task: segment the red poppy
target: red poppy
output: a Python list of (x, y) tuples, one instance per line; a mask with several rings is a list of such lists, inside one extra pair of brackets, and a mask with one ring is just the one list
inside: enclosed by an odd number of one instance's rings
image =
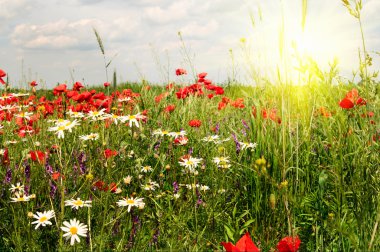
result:
[(73, 90), (76, 91), (81, 91), (79, 90), (85, 86), (80, 82), (75, 82), (73, 86)]
[(279, 252), (294, 252), (298, 251), (299, 247), (300, 247), (301, 241), (298, 236), (296, 237), (286, 237), (280, 240), (277, 245), (277, 248)]
[(350, 109), (354, 107), (354, 103), (349, 99), (348, 98), (344, 98), (344, 99), (340, 101), (339, 106), (344, 109)]
[(220, 110), (224, 109), (227, 105), (227, 103), (225, 103), (222, 101), (220, 102), (219, 102), (218, 106), (218, 110)]
[(229, 104), (232, 104), (230, 105), (236, 108), (243, 108), (245, 107), (244, 103), (244, 99), (242, 98), (238, 98), (234, 101), (233, 101)]
[(62, 177), (63, 180), (64, 178), (64, 177), (60, 172), (56, 171), (52, 173), (52, 179), (56, 181), (60, 178), (58, 177)]
[(6, 76), (6, 74), (1, 68), (0, 71), (0, 82), (1, 84), (5, 84), (4, 80), (2, 78)]
[(198, 76), (199, 79), (204, 79), (207, 75), (207, 73), (205, 72), (201, 72), (203, 73), (199, 73)]
[(244, 236), (234, 245), (230, 242), (226, 243), (227, 242), (221, 242), (221, 243), (226, 250), (228, 252), (260, 252), (260, 249), (256, 247), (256, 246), (250, 237), (249, 232), (246, 232)]
[(208, 94), (207, 96), (210, 100), (211, 99), (214, 97), (214, 94), (210, 93), (212, 94)]
[(108, 186), (106, 185), (104, 181), (100, 180), (96, 181), (93, 185), (97, 188), (99, 189), (97, 190), (106, 191), (108, 190)]
[(172, 104), (168, 105), (164, 110), (165, 112), (170, 113), (175, 110), (175, 108), (176, 106)]
[(362, 105), (366, 105), (366, 101), (361, 97), (359, 97), (359, 94), (357, 89), (354, 88), (350, 91), (348, 91), (344, 99), (342, 99), (339, 103), (340, 107), (344, 109), (350, 109), (354, 107), (355, 105), (355, 104), (360, 106)]
[(109, 186), (110, 191), (113, 193), (117, 192), (118, 188), (116, 183), (112, 182)]
[(61, 84), (57, 86), (53, 89), (53, 94), (56, 95), (58, 95), (62, 93), (66, 92), (67, 85), (65, 84)]
[(104, 85), (104, 87), (109, 87), (110, 85), (110, 83), (109, 82), (105, 82)]
[(190, 120), (188, 124), (189, 124), (190, 127), (197, 127), (197, 128), (201, 126), (201, 121), (197, 119), (192, 119), (194, 120)]
[(158, 95), (154, 98), (155, 102), (158, 103), (164, 98), (165, 98), (170, 94), (167, 92), (163, 92), (165, 93), (162, 93)]
[(165, 88), (167, 89), (165, 90), (169, 90), (173, 88), (174, 88), (175, 84), (173, 83), (168, 84)]
[(107, 159), (117, 155), (118, 153), (117, 151), (109, 149), (105, 149), (107, 150), (104, 150), (104, 155)]
[(182, 75), (187, 74), (187, 71), (184, 69), (178, 68), (180, 69), (176, 69), (176, 75), (178, 76)]
[(5, 148), (2, 155), (3, 156), (2, 158), (2, 162), (4, 165), (8, 165), (10, 161), (9, 156), (8, 148)]
[(34, 151), (31, 151), (29, 152), (30, 156), (33, 161), (39, 161), (37, 162), (43, 163), (45, 160), (45, 152), (40, 151), (38, 150)]
[(29, 85), (32, 87), (34, 87), (38, 85), (38, 83), (36, 81), (32, 81), (32, 83), (31, 81)]
[(224, 93), (224, 89), (223, 88), (218, 86), (218, 88), (217, 86), (214, 90), (216, 95), (223, 95)]

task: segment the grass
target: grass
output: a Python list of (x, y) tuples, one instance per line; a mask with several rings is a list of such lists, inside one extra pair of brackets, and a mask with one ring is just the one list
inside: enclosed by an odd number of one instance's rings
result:
[[(97, 87), (75, 91), (39, 90), (31, 96), (4, 97), (10, 93), (24, 93), (30, 90), (12, 90), (7, 84), (1, 98), (0, 175), (2, 182), (0, 189), (0, 251), (222, 251), (222, 241), (236, 242), (247, 230), (261, 251), (276, 251), (277, 242), (284, 237), (299, 237), (301, 241), (300, 251), (380, 251), (378, 225), (380, 220), (379, 193), (380, 91), (376, 73), (369, 73), (371, 59), (366, 50), (361, 22), (361, 1), (343, 1), (344, 6), (359, 21), (363, 45), (358, 72), (362, 81), (358, 84), (339, 77), (337, 63), (333, 62), (328, 71), (323, 71), (312, 58), (299, 57), (298, 87), (291, 79), (293, 69), (290, 68), (284, 28), (280, 31), (279, 51), (284, 65), (278, 66), (276, 79), (259, 72), (244, 39), (242, 45), (248, 73), (255, 86), (239, 85), (234, 54), (231, 49), (232, 76), (223, 88), (224, 94), (216, 95), (217, 90), (203, 84), (198, 87), (186, 87), (183, 80), (172, 88), (146, 83), (129, 83), (107, 88)], [(65, 222), (75, 218), (89, 229), (74, 245), (64, 239), (62, 227)], [(50, 225), (35, 227), (33, 214), (50, 210), (55, 212)], [(192, 75), (188, 79), (197, 78), (192, 56), (179, 32), (182, 53)], [(350, 109), (341, 108), (340, 103), (346, 97), (366, 100), (366, 104), (356, 104)], [(91, 200), (91, 208), (85, 207), (72, 208), (66, 204), (68, 199)], [(93, 29), (103, 57), (107, 82), (110, 62), (106, 63), (103, 43), (98, 32)], [(70, 120), (61, 125), (65, 136), (60, 139), (53, 128), (55, 119)], [(190, 157), (199, 158), (199, 164), (188, 168), (180, 165)], [(302, 28), (307, 24), (307, 1), (302, 1)], [(121, 207), (120, 201), (126, 203), (143, 197), (141, 206)], [(29, 201), (11, 202), (17, 191), (19, 195), (32, 196)], [(77, 120), (79, 125), (70, 124), (75, 120), (70, 108), (84, 114)], [(106, 113), (94, 120), (89, 111), (100, 111), (103, 107)], [(195, 94), (182, 99), (177, 97), (190, 89)], [(81, 137), (97, 133), (95, 140), (83, 141)], [(169, 67), (158, 66), (164, 76), (168, 76)], [(199, 120), (201, 124), (198, 128), (190, 126), (190, 120)], [(29, 117), (18, 118), (21, 112), (30, 112)], [(211, 136), (219, 136), (218, 141), (205, 141)], [(11, 190), (19, 182), (25, 189)], [(186, 136), (173, 136), (182, 130), (186, 131)], [(358, 97), (353, 98), (353, 89), (358, 89)], [(251, 14), (251, 23), (255, 26), (254, 18)], [(164, 134), (165, 129), (172, 134)], [(251, 148), (243, 148), (250, 143)]]
[[(379, 184), (378, 167), (379, 153), (378, 134), (379, 101), (375, 92), (367, 101), (367, 105), (343, 111), (337, 104), (352, 87), (348, 85), (267, 87), (228, 86), (223, 96), (232, 99), (243, 98), (245, 108), (236, 108), (230, 105), (218, 111), (219, 96), (212, 98), (191, 96), (184, 99), (177, 99), (173, 90), (157, 104), (154, 98), (167, 90), (162, 87), (143, 88), (138, 85), (131, 85), (141, 96), (134, 98), (135, 103), (120, 105), (119, 115), (135, 114), (148, 109), (147, 122), (140, 122), (140, 127), (130, 127), (124, 123), (110, 123), (105, 120), (95, 122), (85, 119), (62, 139), (47, 130), (53, 124), (47, 120), (62, 117), (62, 105), (55, 106), (54, 113), (44, 118), (37, 99), (31, 100), (32, 113), (42, 115), (32, 126), (40, 132), (23, 138), (17, 137), (18, 127), (14, 118), (8, 123), (4, 120), (1, 138), (3, 149), (8, 149), (10, 161), (2, 164), (0, 175), (3, 179), (0, 207), (2, 237), (0, 244), (3, 250), (16, 251), (88, 249), (90, 243), (92, 251), (139, 251), (143, 250), (166, 251), (209, 251), (221, 249), (220, 241), (235, 241), (247, 230), (263, 251), (269, 251), (284, 236), (299, 236), (302, 242), (300, 251), (351, 250), (366, 250), (371, 245), (374, 251), (379, 250), (380, 242), (376, 234)], [(73, 218), (91, 226), (91, 241), (82, 238), (73, 248), (61, 238), (60, 227), (63, 221)], [(35, 230), (26, 214), (54, 210), (57, 216), (52, 225)], [(29, 186), (29, 194), (35, 194), (36, 198), (26, 202), (9, 203), (12, 196), (10, 185), (19, 182)], [(153, 136), (153, 131), (159, 129), (172, 131), (187, 130), (188, 143), (184, 146), (174, 145), (173, 138)], [(131, 213), (115, 204), (118, 200), (131, 195), (144, 198), (145, 206), (142, 210), (132, 208)], [(181, 156), (188, 154), (203, 160), (197, 168), (198, 174), (183, 173), (179, 163)], [(63, 204), (65, 200), (78, 197), (92, 200), (92, 208), (73, 210)], [(114, 182), (121, 190), (120, 194), (100, 190), (95, 186), (97, 181), (103, 181), (107, 186)], [(254, 149), (236, 151), (233, 135), (241, 142), (258, 143)], [(231, 168), (218, 168), (213, 161), (214, 157), (229, 157)], [(48, 158), (40, 162), (30, 160), (29, 151), (42, 150)], [(281, 124), (263, 116), (262, 110), (277, 109), (276, 115), (281, 118)], [(203, 138), (215, 134), (230, 140), (219, 144), (204, 142)], [(79, 136), (98, 132), (99, 139), (92, 142), (80, 141)], [(106, 148), (118, 151), (116, 156), (107, 159), (102, 153)], [(46, 169), (50, 167), (64, 176), (55, 181)], [(160, 185), (153, 192), (143, 188), (150, 180)], [(192, 128), (187, 123), (193, 119), (199, 119), (203, 124), (198, 128)], [(198, 188), (186, 188), (186, 184), (206, 185), (211, 189), (202, 191)], [(169, 104), (176, 105), (175, 110), (169, 114), (163, 110)], [(176, 190), (172, 183), (179, 183), (179, 198), (173, 198)], [(143, 173), (140, 167), (150, 165), (153, 172)], [(328, 118), (321, 114), (321, 106), (332, 114)], [(129, 175), (133, 177), (129, 186), (122, 179)], [(370, 111), (375, 115), (369, 118), (360, 116)], [(12, 174), (10, 181), (5, 180), (7, 172)], [(253, 105), (257, 110), (256, 118), (252, 113)], [(26, 98), (19, 98), (18, 104), (23, 103)], [(372, 232), (376, 235), (371, 243)], [(71, 99), (68, 104), (76, 104)]]

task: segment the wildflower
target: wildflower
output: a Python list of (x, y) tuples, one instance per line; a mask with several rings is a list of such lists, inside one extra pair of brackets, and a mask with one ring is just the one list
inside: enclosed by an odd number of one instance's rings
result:
[(63, 177), (60, 172), (56, 171), (51, 174), (53, 180), (57, 181), (59, 178), (60, 177), (62, 177), (63, 179)]
[(226, 243), (227, 242), (223, 242), (221, 243), (226, 250), (228, 252), (242, 252), (246, 251), (255, 252), (260, 252), (260, 251), (256, 246), (253, 241), (252, 241), (248, 232), (246, 232), (244, 236), (234, 245), (230, 242)]
[(39, 212), (35, 213), (37, 214), (33, 214), (33, 217), (38, 220), (31, 223), (33, 224), (37, 224), (35, 228), (36, 230), (40, 226), (52, 225), (52, 224), (49, 220), (55, 216), (55, 212), (52, 210), (48, 210), (50, 211), (44, 211), (43, 213)]
[(68, 112), (69, 116), (73, 118), (83, 118), (85, 115), (81, 112), (77, 112), (70, 109)]
[(128, 121), (129, 123), (129, 127), (132, 127), (133, 124), (137, 127), (139, 128), (139, 125), (138, 120), (144, 119), (147, 117), (139, 113), (135, 115), (128, 115), (123, 118), (123, 121)]
[(142, 166), (141, 172), (147, 173), (148, 172), (152, 171), (152, 167), (150, 166)]
[(45, 159), (45, 154), (46, 156), (45, 152), (44, 152), (37, 150), (35, 151), (30, 151), (29, 153), (30, 157), (33, 161), (37, 161), (41, 163), (43, 163)]
[(190, 120), (188, 124), (189, 124), (190, 127), (194, 127), (199, 128), (201, 125), (201, 121), (196, 119), (192, 119), (194, 120)]
[(132, 178), (133, 177), (129, 175), (123, 179), (123, 180), (126, 185), (129, 185), (131, 182)]
[(173, 198), (176, 199), (177, 199), (181, 196), (180, 193), (175, 193), (174, 195), (173, 193)]
[(178, 76), (182, 75), (187, 74), (187, 71), (184, 69), (178, 68), (180, 69), (176, 69), (176, 75)]
[(213, 162), (218, 165), (221, 164), (225, 164), (230, 162), (229, 159), (229, 157), (215, 157), (214, 159), (213, 157)]
[(103, 87), (109, 87), (110, 85), (110, 83), (109, 82), (105, 82), (103, 85), (105, 86)]
[(143, 198), (135, 198), (132, 197), (128, 198), (123, 198), (123, 199), (118, 201), (116, 204), (121, 207), (127, 206), (128, 207), (127, 211), (130, 212), (131, 208), (134, 207), (139, 207), (137, 208), (144, 207), (145, 205), (144, 201), (143, 203)]
[(126, 97), (122, 98), (118, 98), (118, 100), (117, 101), (121, 103), (125, 102), (126, 103), (132, 100), (132, 98), (130, 97)]
[(157, 182), (150, 180), (147, 182), (148, 183), (142, 186), (144, 190), (150, 191), (154, 191), (157, 188), (159, 188), (159, 184)]
[(344, 109), (350, 109), (354, 107), (356, 103), (356, 105), (365, 105), (366, 103), (366, 102), (363, 98), (359, 97), (359, 94), (357, 89), (353, 88), (351, 91), (347, 92), (347, 93), (344, 99), (343, 99), (339, 102), (339, 106)]
[(241, 149), (241, 150), (245, 150), (246, 149), (251, 148), (252, 150), (256, 148), (257, 144), (257, 143), (240, 142), (239, 142)]
[(199, 189), (202, 191), (204, 191), (204, 192), (210, 189), (209, 186), (205, 185), (201, 185)]
[(165, 112), (170, 113), (174, 111), (176, 107), (175, 105), (171, 104), (167, 106), (166, 106), (164, 110)]
[(92, 133), (88, 135), (84, 135), (80, 136), (80, 139), (84, 141), (91, 140), (97, 140), (99, 138), (99, 134), (97, 133)]
[(182, 136), (185, 136), (186, 135), (186, 131), (182, 130), (178, 132), (171, 132), (167, 135), (169, 135), (175, 138)]
[(1, 68), (0, 70), (0, 83), (4, 85), (6, 84), (2, 78), (6, 76), (5, 70), (4, 72)]
[(21, 185), (21, 184), (19, 181), (16, 185), (16, 186), (12, 184), (11, 183), (11, 188), (9, 190), (13, 193), (21, 193), (21, 195), (24, 191), (24, 185)]
[(15, 114), (16, 118), (22, 118), (28, 120), (30, 120), (32, 115), (34, 114), (30, 112), (22, 112), (20, 113), (16, 115)]
[(117, 185), (115, 182), (112, 182), (109, 186), (111, 193), (113, 193), (118, 194), (122, 192), (122, 191)]
[(174, 144), (179, 145), (186, 145), (188, 141), (188, 138), (185, 136), (181, 136), (174, 139)]
[(64, 221), (63, 224), (64, 226), (61, 227), (61, 231), (62, 229), (65, 233), (66, 232), (63, 236), (64, 238), (65, 236), (67, 240), (71, 238), (70, 243), (70, 245), (74, 245), (75, 241), (80, 242), (79, 236), (86, 237), (87, 237), (87, 233), (88, 229), (86, 224), (81, 223), (74, 218), (73, 220), (70, 220), (70, 222)]
[(48, 131), (55, 131), (55, 132), (58, 136), (58, 138), (64, 138), (64, 131), (67, 130), (70, 132), (72, 132), (72, 128), (79, 124), (77, 120), (72, 121), (72, 122), (68, 120), (57, 120), (56, 123), (57, 124), (53, 127), (48, 128)]
[(93, 111), (89, 111), (89, 113), (87, 115), (88, 118), (94, 121), (95, 121), (102, 117), (105, 113), (104, 111), (106, 110), (104, 108), (98, 111), (98, 110)]
[(162, 136), (169, 135), (170, 134), (169, 131), (165, 130), (158, 129), (153, 131), (153, 135), (157, 135)]
[(207, 142), (212, 142), (217, 143), (219, 139), (219, 136), (217, 135), (213, 135), (205, 137), (202, 139), (202, 141)]
[(119, 153), (115, 150), (107, 149), (105, 150), (104, 151), (104, 155), (106, 159), (107, 157), (107, 159), (117, 155)]
[(72, 199), (70, 200), (66, 200), (65, 202), (65, 206), (72, 206), (72, 209), (79, 209), (79, 207), (91, 207), (91, 205), (92, 201), (90, 200), (84, 201), (79, 198), (75, 199), (77, 200)]
[(27, 196), (21, 193), (22, 194), (16, 193), (15, 192), (15, 197), (10, 199), (13, 200), (10, 202), (23, 202), (30, 201), (30, 196)]
[(85, 86), (80, 82), (75, 82), (73, 86), (73, 90), (76, 91), (81, 91), (79, 90)]
[(197, 167), (198, 165), (202, 160), (202, 158), (194, 158), (190, 156), (189, 157), (181, 158), (181, 161), (179, 161), (180, 166), (184, 166), (184, 167), (189, 169), (191, 170)]
[(280, 240), (277, 245), (277, 248), (279, 252), (294, 252), (298, 251), (299, 247), (300, 247), (301, 241), (298, 236), (296, 237), (286, 237)]

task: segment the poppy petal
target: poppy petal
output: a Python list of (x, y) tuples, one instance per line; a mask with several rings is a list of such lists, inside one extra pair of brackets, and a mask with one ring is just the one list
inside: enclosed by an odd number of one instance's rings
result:
[(236, 247), (241, 251), (252, 252), (258, 252), (260, 251), (253, 242), (248, 232), (247, 231), (243, 237), (236, 243)]
[(227, 252), (241, 252), (241, 250), (240, 250), (236, 247), (230, 242), (226, 243), (227, 242), (221, 242), (221, 243), (225, 249), (226, 251)]
[(344, 98), (344, 99), (340, 101), (339, 106), (344, 109), (350, 109), (354, 107), (354, 103), (349, 99), (348, 98)]

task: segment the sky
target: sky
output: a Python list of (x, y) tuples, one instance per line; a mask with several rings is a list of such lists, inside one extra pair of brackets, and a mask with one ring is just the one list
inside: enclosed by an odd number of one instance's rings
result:
[[(338, 58), (341, 75), (347, 78), (352, 78), (352, 71), (358, 68), (358, 51), (361, 46), (360, 30), (357, 20), (351, 16), (339, 0), (309, 0), (308, 4), (305, 31), (301, 29), (302, 0), (175, 0), (68, 0), (64, 1), (52, 0), (0, 0), (0, 68), (7, 72), (11, 86), (22, 87), (32, 80), (37, 80), (41, 87), (52, 87), (59, 83), (66, 83), (70, 86), (74, 81), (80, 81), (87, 85), (97, 85), (107, 81), (103, 56), (99, 48), (93, 29), (98, 31), (104, 45), (106, 62), (112, 61), (108, 68), (108, 81), (112, 81), (112, 75), (115, 70), (118, 81), (140, 81), (144, 79), (153, 83), (166, 84), (170, 81), (192, 81), (192, 68), (196, 73), (207, 72), (208, 78), (217, 83), (224, 83), (230, 77), (245, 83), (258, 83), (257, 79), (248, 74), (250, 68), (257, 75), (274, 75), (279, 62), (279, 31), (283, 29), (287, 43), (285, 49), (293, 56), (292, 41), (296, 42), (302, 55), (311, 55), (325, 70), (334, 58)], [(373, 57), (372, 71), (379, 69), (380, 33), (380, 0), (363, 0), (362, 18), (367, 50)], [(183, 77), (175, 76), (175, 68), (186, 68), (190, 75)], [(177, 33), (181, 33), (182, 41)]]

